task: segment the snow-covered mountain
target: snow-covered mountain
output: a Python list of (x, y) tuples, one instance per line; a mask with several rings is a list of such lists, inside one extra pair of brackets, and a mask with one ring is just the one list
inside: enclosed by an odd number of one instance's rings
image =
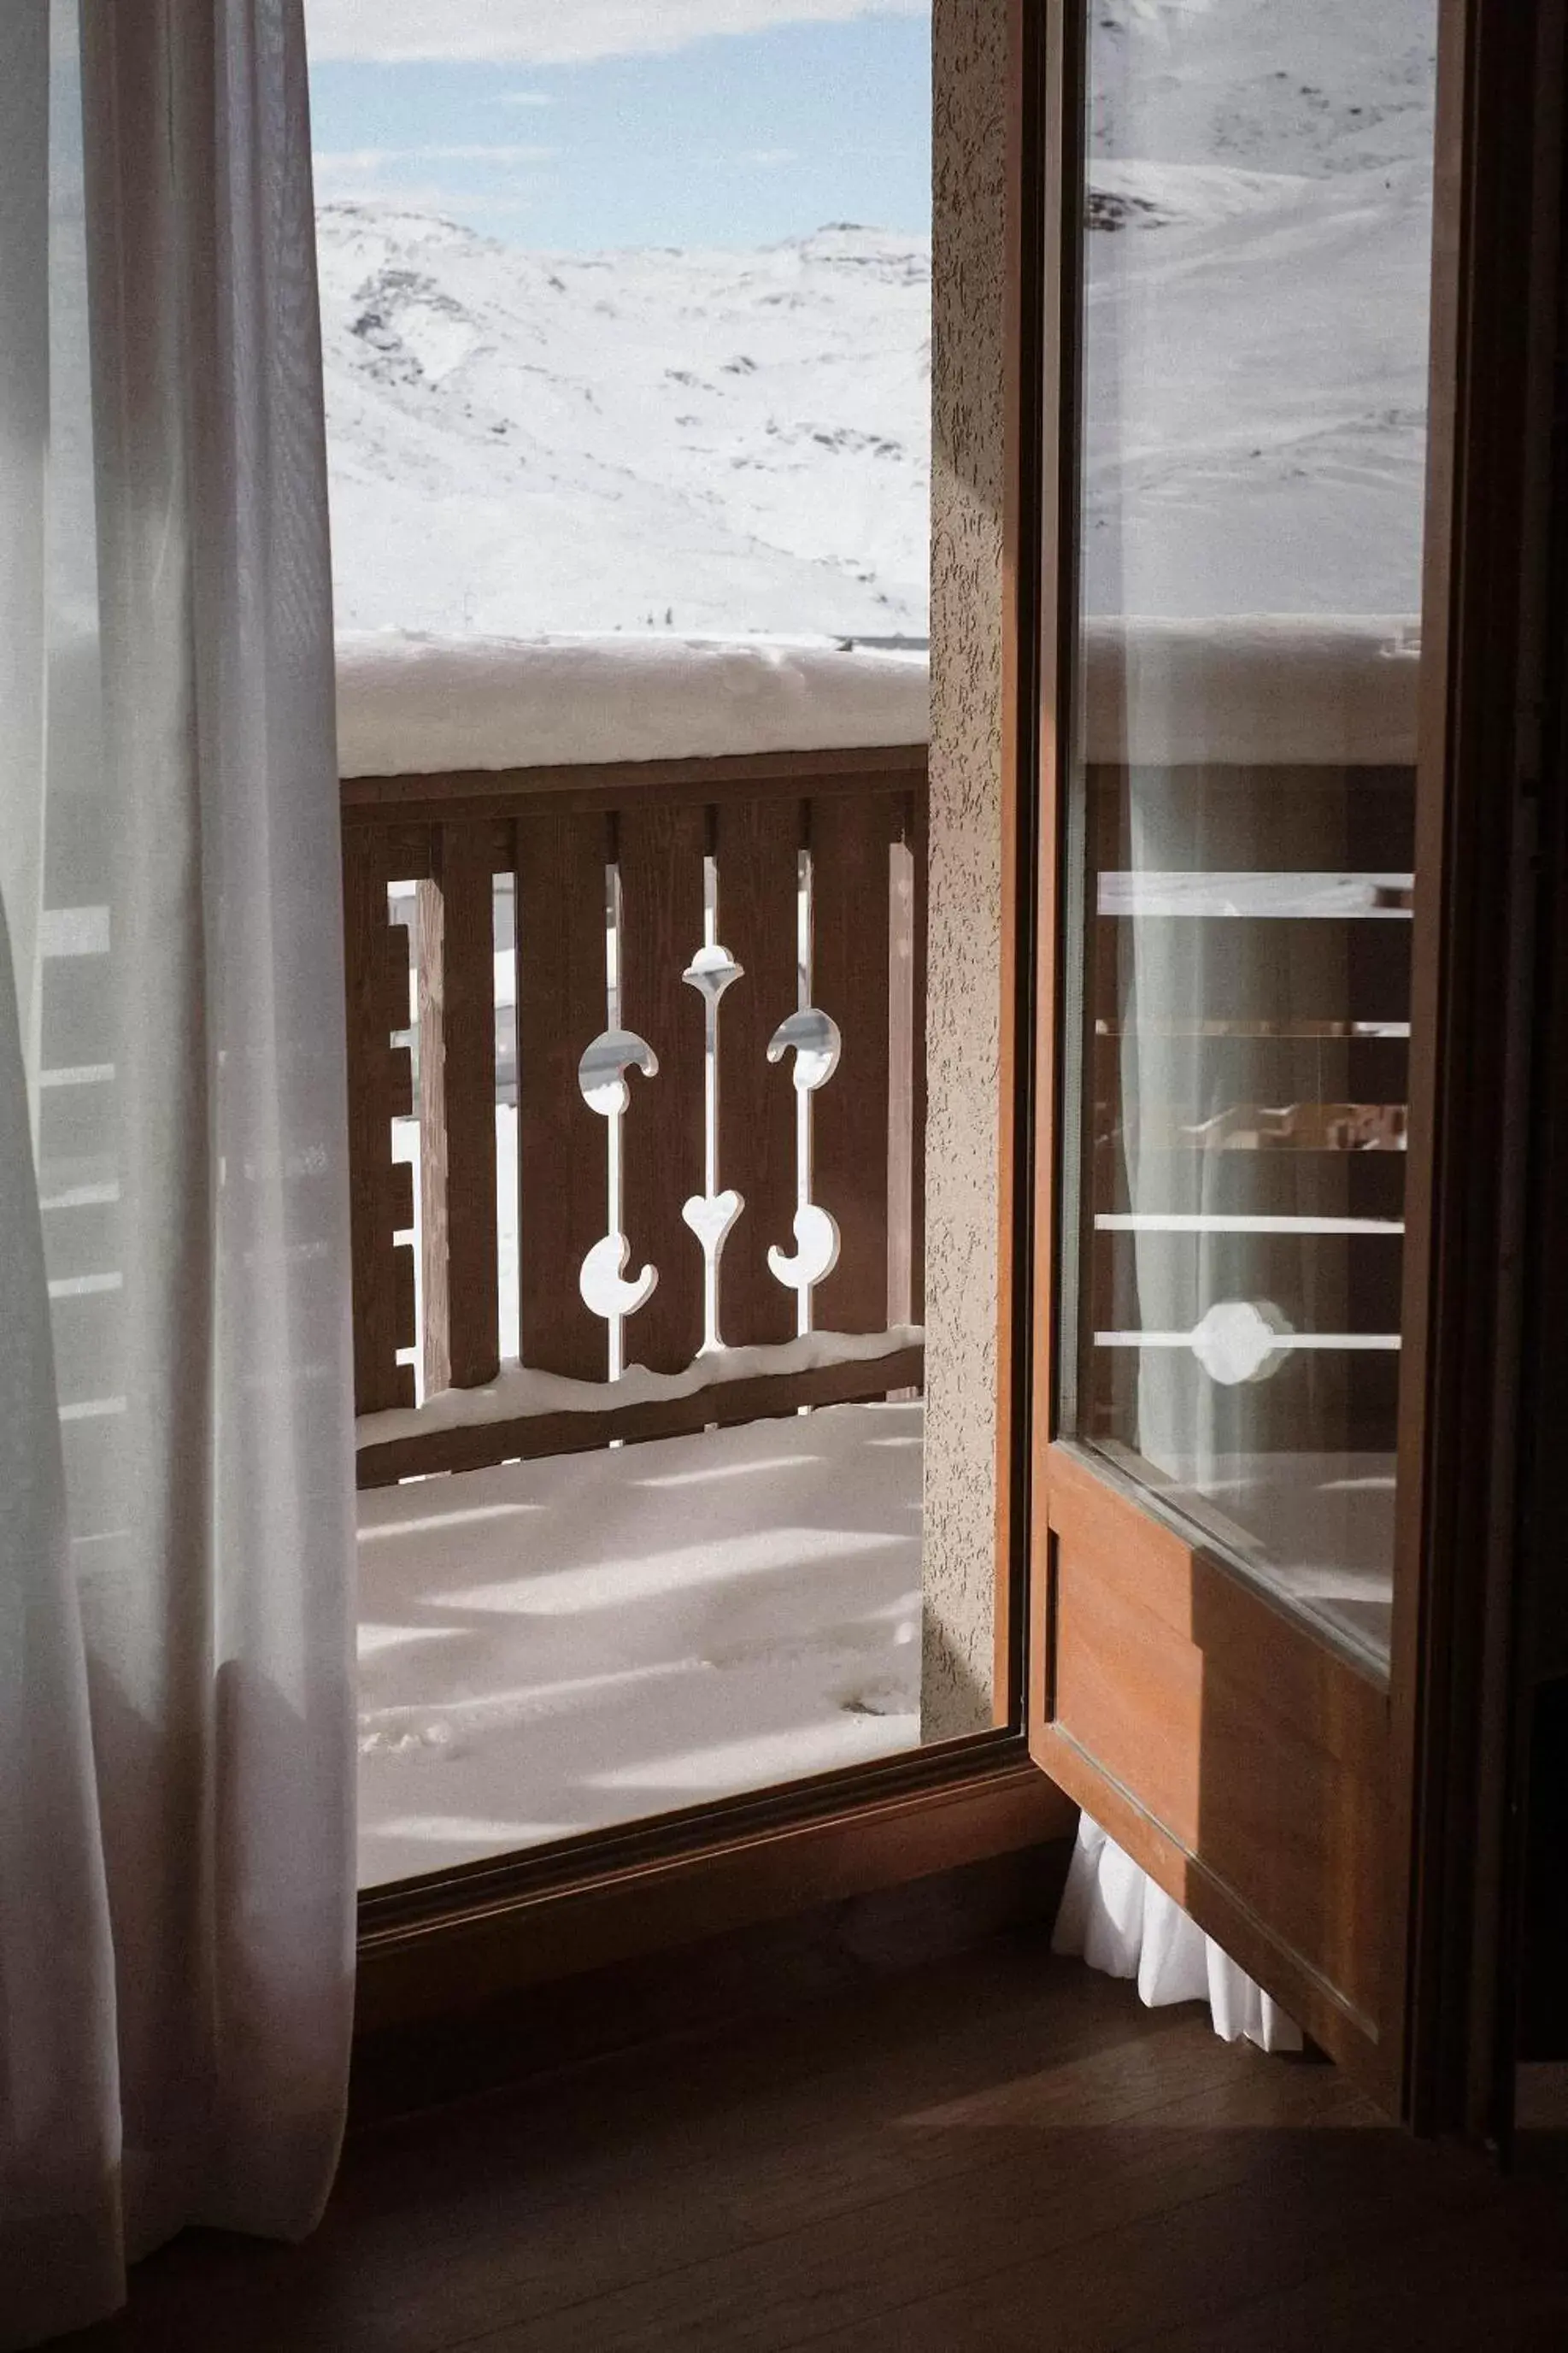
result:
[(930, 353), (929, 244), (843, 226), (761, 252), (639, 251), (557, 256), (504, 246), (439, 219), (369, 204), (329, 204), (319, 212), (319, 239), (340, 626), (493, 635), (667, 627), (679, 633), (819, 632), (895, 637), (925, 629)]
[[(334, 203), (318, 216), (340, 626), (468, 637), (605, 630), (921, 637), (927, 627), (931, 248), (920, 239), (841, 225), (760, 252), (644, 250), (561, 256), (505, 246), (436, 217), (380, 204)], [(1435, 0), (1096, 0), (1087, 373), (1086, 596), (1092, 610), (1172, 614), (1413, 612), (1419, 598)]]

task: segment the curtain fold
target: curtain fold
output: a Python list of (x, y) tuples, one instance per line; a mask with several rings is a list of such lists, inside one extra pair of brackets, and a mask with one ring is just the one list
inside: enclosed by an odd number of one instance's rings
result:
[(346, 2077), (353, 1972), (352, 1399), (341, 917), (330, 572), (305, 56), (300, 0), (19, 0), (8, 14), (0, 121), (0, 902), (10, 935), (0, 999), (0, 2347), (28, 2345), (112, 2306), (128, 2262), (189, 2221), (294, 2237), (317, 2218), (336, 2163)]
[(1089, 1967), (1118, 1978), (1136, 1979), (1141, 1999), (1150, 2007), (1206, 2000), (1216, 2033), (1227, 2041), (1248, 2040), (1268, 2052), (1300, 2051), (1301, 2032), (1281, 2009), (1087, 1815), (1080, 1815), (1077, 1841), (1052, 1938), (1053, 1952), (1083, 1958)]

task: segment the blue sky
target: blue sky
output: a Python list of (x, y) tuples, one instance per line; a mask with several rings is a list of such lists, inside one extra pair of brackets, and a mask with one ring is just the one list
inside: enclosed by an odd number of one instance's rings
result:
[[(309, 0), (318, 196), (387, 196), (443, 213), (509, 242), (566, 249), (636, 244), (742, 246), (777, 241), (837, 219), (924, 234), (930, 227), (930, 27), (927, 0), (643, 0), (634, 14), (611, 0), (561, 0), (553, 20), (546, 0), (489, 0), (489, 15), (454, 0), (429, 10), (410, 0)], [(704, 26), (734, 20), (743, 28), (712, 33)]]

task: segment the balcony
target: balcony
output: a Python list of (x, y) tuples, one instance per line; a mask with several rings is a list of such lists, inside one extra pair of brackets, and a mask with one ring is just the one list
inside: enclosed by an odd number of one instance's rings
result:
[[(878, 654), (822, 654), (803, 662), (715, 651), (730, 691), (660, 721), (658, 708), (691, 692), (647, 653), (584, 650), (565, 743), (574, 749), (689, 741), (746, 683), (748, 752), (411, 768), (428, 758), (430, 714), (475, 684), (471, 655), (427, 655), (411, 709), (406, 663), (369, 650), (345, 680), (342, 809), (361, 1543), (362, 1881), (382, 1882), (915, 1745), (919, 1737), (922, 1131), (926, 765), (923, 741), (866, 743), (889, 712), (923, 725), (924, 664)], [(464, 749), (551, 744), (561, 681), (537, 649), (484, 674), (494, 727), (466, 700)], [(825, 729), (862, 741), (800, 750)]]

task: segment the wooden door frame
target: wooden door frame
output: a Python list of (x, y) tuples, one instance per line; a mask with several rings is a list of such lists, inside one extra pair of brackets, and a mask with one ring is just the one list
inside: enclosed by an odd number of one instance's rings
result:
[[(1506, 2147), (1512, 2136), (1517, 2063), (1559, 2062), (1568, 2039), (1567, 1915), (1562, 1902), (1563, 1811), (1555, 1737), (1549, 1732), (1568, 1686), (1568, 1484), (1563, 1478), (1560, 1433), (1568, 1427), (1568, 681), (1560, 666), (1543, 679), (1533, 1001), (1536, 1029), (1529, 1134), (1527, 1216), (1521, 1256), (1531, 1273), (1523, 1311), (1519, 1509), (1521, 1575), (1515, 1593), (1508, 1682), (1512, 1719), (1506, 1777), (1491, 1810), (1505, 1821), (1493, 1887), (1497, 1957), (1488, 1983), (1478, 1989), (1474, 2041), (1493, 2054), (1481, 2127)], [(1568, 465), (1559, 425), (1556, 459), (1541, 512), (1545, 536), (1539, 632), (1546, 648), (1568, 644)], [(1568, 168), (1542, 203), (1542, 268), (1558, 287), (1568, 245)], [(1563, 26), (1558, 22), (1558, 51), (1540, 77), (1563, 105)], [(1560, 299), (1552, 326), (1559, 381), (1568, 365), (1568, 318)]]
[(1417, 861), (1428, 906), (1415, 935), (1412, 1025), (1426, 1050), (1413, 1064), (1412, 1137), (1430, 1137), (1429, 1186), (1416, 1187), (1406, 1242), (1406, 1303), (1421, 1377), (1402, 1387), (1401, 1461), (1420, 1466), (1423, 1511), (1406, 1515), (1395, 1590), (1394, 1741), (1410, 1764), (1400, 1787), (1393, 1858), (1402, 1875), (1389, 1958), (1407, 2001), (1402, 2105), (1418, 2127), (1494, 2134), (1506, 2092), (1496, 2036), (1499, 1916), (1508, 1831), (1509, 1703), (1521, 1563), (1519, 1427), (1531, 1136), (1530, 1104), (1536, 1034), (1535, 861), (1549, 648), (1544, 632), (1555, 436), (1552, 380), (1561, 342), (1557, 218), (1563, 199), (1563, 0), (1501, 11), (1477, 0), (1443, 0), (1433, 307), (1433, 462), (1428, 475), (1426, 621), (1439, 635), (1423, 660)]
[[(1539, 332), (1543, 271), (1542, 213), (1561, 193), (1561, 0), (1530, 10), (1496, 10), (1484, 0), (1441, 0), (1421, 738), (1419, 755), (1410, 1169), (1399, 1445), (1402, 1507), (1389, 1714), (1394, 1774), (1381, 2038), (1361, 2036), (1204, 1866), (1053, 1726), (1051, 1450), (1058, 1437), (1058, 1303), (1062, 1296), (1063, 965), (1062, 843), (1067, 821), (1078, 535), (1073, 437), (1080, 362), (1083, 24), (1082, 0), (1040, 0), (1042, 143), (1052, 163), (1041, 196), (1047, 319), (1060, 358), (1044, 386), (1038, 445), (1047, 549), (1039, 613), (1040, 819), (1036, 852), (1037, 961), (1035, 1096), (1034, 1414), (1029, 1711), (1033, 1754), (1315, 2034), (1357, 2065), (1385, 2106), (1426, 2130), (1479, 2120), (1492, 2077), (1482, 1980), (1504, 1820), (1500, 1782), (1515, 1559), (1513, 1462), (1531, 970), (1527, 923), (1534, 775), (1531, 723), (1545, 648), (1523, 585), (1539, 553), (1531, 518), (1551, 448), (1550, 370), (1555, 342)], [(1173, 1532), (1124, 1485), (1154, 1545)], [(1484, 1398), (1490, 1443), (1476, 1445), (1477, 1397)]]

